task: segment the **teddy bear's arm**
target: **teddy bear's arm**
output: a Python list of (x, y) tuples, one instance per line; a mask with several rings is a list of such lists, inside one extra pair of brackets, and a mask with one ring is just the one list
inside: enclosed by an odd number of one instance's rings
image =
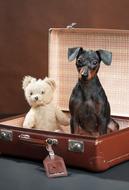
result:
[(23, 128), (34, 128), (35, 126), (35, 117), (33, 112), (32, 111), (31, 109), (26, 115), (23, 123)]
[(69, 115), (65, 113), (58, 108), (56, 108), (56, 117), (58, 121), (60, 124), (65, 126), (70, 124), (70, 119)]

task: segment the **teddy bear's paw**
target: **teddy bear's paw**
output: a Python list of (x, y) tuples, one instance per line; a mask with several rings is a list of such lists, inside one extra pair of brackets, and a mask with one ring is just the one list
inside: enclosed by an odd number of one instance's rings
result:
[(24, 121), (23, 124), (23, 128), (27, 128), (30, 129), (34, 128), (34, 125), (30, 122)]
[(56, 130), (53, 131), (59, 133), (60, 133), (64, 132), (60, 129), (56, 129)]
[(56, 110), (56, 115), (57, 119), (60, 124), (65, 126), (70, 125), (70, 119), (69, 115), (65, 113), (61, 110), (58, 108)]

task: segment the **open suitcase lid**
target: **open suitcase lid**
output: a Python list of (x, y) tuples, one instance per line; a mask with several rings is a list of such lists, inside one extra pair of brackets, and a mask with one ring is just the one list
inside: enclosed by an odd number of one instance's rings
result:
[(74, 28), (70, 29), (54, 28), (50, 29), (49, 42), (49, 76), (53, 78), (57, 82), (57, 87), (55, 96), (55, 100), (58, 105), (64, 110), (68, 110), (69, 100), (70, 94), (78, 79), (78, 75), (75, 64), (75, 61), (69, 62), (67, 57), (68, 48), (73, 47), (82, 47), (85, 49), (94, 49), (92, 50), (104, 49), (112, 52), (113, 58), (111, 66), (106, 66), (102, 63), (98, 74), (101, 82), (106, 92), (109, 101), (111, 106), (111, 114), (115, 116), (120, 116), (129, 117), (129, 31), (122, 30), (98, 29)]

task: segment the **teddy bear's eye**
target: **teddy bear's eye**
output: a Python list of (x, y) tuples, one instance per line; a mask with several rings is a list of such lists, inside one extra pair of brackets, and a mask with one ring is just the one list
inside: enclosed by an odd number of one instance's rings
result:
[(30, 95), (33, 95), (33, 92), (30, 92)]
[(42, 91), (41, 94), (44, 94), (46, 92)]

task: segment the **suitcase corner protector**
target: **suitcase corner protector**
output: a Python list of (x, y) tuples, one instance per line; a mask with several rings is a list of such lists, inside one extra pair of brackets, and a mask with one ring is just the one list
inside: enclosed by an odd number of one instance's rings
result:
[(97, 157), (92, 157), (89, 161), (90, 166), (90, 170), (98, 172), (104, 171), (108, 169), (110, 167), (105, 159), (101, 156), (95, 156)]

